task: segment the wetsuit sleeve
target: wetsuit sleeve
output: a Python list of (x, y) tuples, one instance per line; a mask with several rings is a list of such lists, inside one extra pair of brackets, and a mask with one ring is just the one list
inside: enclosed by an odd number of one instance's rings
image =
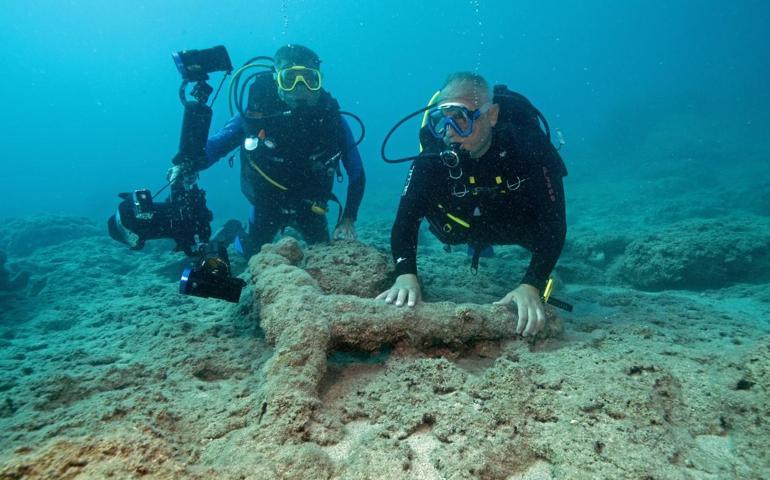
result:
[(206, 155), (206, 165), (201, 169), (207, 169), (240, 145), (244, 138), (243, 123), (241, 116), (237, 114), (232, 118), (214, 135), (209, 138), (205, 147)]
[(426, 215), (426, 194), (429, 187), (428, 181), (430, 177), (424, 167), (424, 163), (419, 160), (414, 162), (409, 170), (398, 208), (396, 218), (391, 233), (391, 247), (395, 268), (396, 275), (409, 274), (417, 274), (416, 256), (419, 229), (422, 218)]
[(342, 158), (342, 162), (348, 177), (348, 187), (343, 218), (356, 221), (361, 201), (363, 197), (365, 186), (365, 175), (363, 167), (362, 160), (354, 139), (349, 125), (345, 119), (341, 117), (343, 139), (342, 143), (344, 147)]
[(553, 269), (560, 255), (565, 242), (567, 228), (564, 192), (561, 172), (552, 167), (544, 166), (540, 163), (531, 176), (535, 184), (532, 201), (537, 220), (530, 239), (532, 256), (527, 270), (521, 282), (534, 286), (542, 292)]

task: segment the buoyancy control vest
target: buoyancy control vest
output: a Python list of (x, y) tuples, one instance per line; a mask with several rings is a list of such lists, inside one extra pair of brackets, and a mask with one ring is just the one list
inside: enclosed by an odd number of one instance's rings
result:
[(514, 135), (527, 137), (532, 145), (543, 145), (545, 161), (562, 177), (567, 176), (568, 172), (565, 164), (551, 138), (551, 133), (549, 124), (542, 113), (522, 94), (512, 91), (505, 85), (495, 85), (493, 89), (493, 103), (498, 104), (500, 108), (498, 119), (499, 128), (511, 128)]
[(341, 176), (339, 164), (344, 147), (344, 137), (338, 103), (329, 93), (323, 90), (317, 106), (292, 110), (279, 98), (271, 72), (265, 72), (257, 75), (249, 89), (248, 102), (243, 121), (245, 139), (240, 151), (241, 165), (241, 190), (253, 205), (261, 199), (278, 197), (283, 206), (293, 207), (303, 203), (324, 204), (333, 197), (332, 190), (335, 176)]

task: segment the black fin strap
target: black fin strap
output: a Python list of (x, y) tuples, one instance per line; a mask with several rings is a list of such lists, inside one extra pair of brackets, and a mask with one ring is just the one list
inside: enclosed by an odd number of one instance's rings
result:
[(336, 195), (332, 192), (330, 194), (329, 200), (330, 200), (338, 205), (338, 215), (337, 219), (336, 226), (340, 225), (343, 217), (344, 211), (344, 207)]
[(471, 245), (474, 251), (471, 261), (471, 271), (473, 275), (477, 275), (478, 271), (479, 261), (481, 253), (478, 245)]

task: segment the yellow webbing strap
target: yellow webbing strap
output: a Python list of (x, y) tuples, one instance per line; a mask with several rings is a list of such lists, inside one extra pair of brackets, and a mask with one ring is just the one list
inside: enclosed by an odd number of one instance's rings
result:
[(447, 213), (446, 216), (455, 222), (466, 228), (470, 228), (470, 224), (463, 220), (451, 214)]
[[(427, 124), (428, 118), (428, 110), (426, 110), (423, 114), (422, 122), (421, 123), (420, 130)], [(431, 106), (439, 95), (441, 91), (437, 90), (430, 99), (427, 106)], [(420, 154), (423, 150), (423, 146), (420, 142), (419, 148)]]

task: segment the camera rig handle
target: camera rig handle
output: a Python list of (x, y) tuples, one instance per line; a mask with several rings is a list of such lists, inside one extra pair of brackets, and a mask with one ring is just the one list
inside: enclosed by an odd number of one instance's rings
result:
[[(213, 112), (206, 102), (213, 89), (202, 80), (197, 82), (192, 91), (195, 100), (185, 100), (182, 126), (180, 136), (178, 153), (172, 160), (173, 164), (182, 166), (186, 173), (195, 173), (206, 166), (207, 160), (205, 149), (211, 123)], [(186, 81), (184, 82), (181, 90), (184, 95)]]
[(213, 91), (213, 87), (212, 87), (205, 81), (198, 81), (193, 87), (191, 94), (198, 102), (203, 104), (207, 104), (210, 96)]

